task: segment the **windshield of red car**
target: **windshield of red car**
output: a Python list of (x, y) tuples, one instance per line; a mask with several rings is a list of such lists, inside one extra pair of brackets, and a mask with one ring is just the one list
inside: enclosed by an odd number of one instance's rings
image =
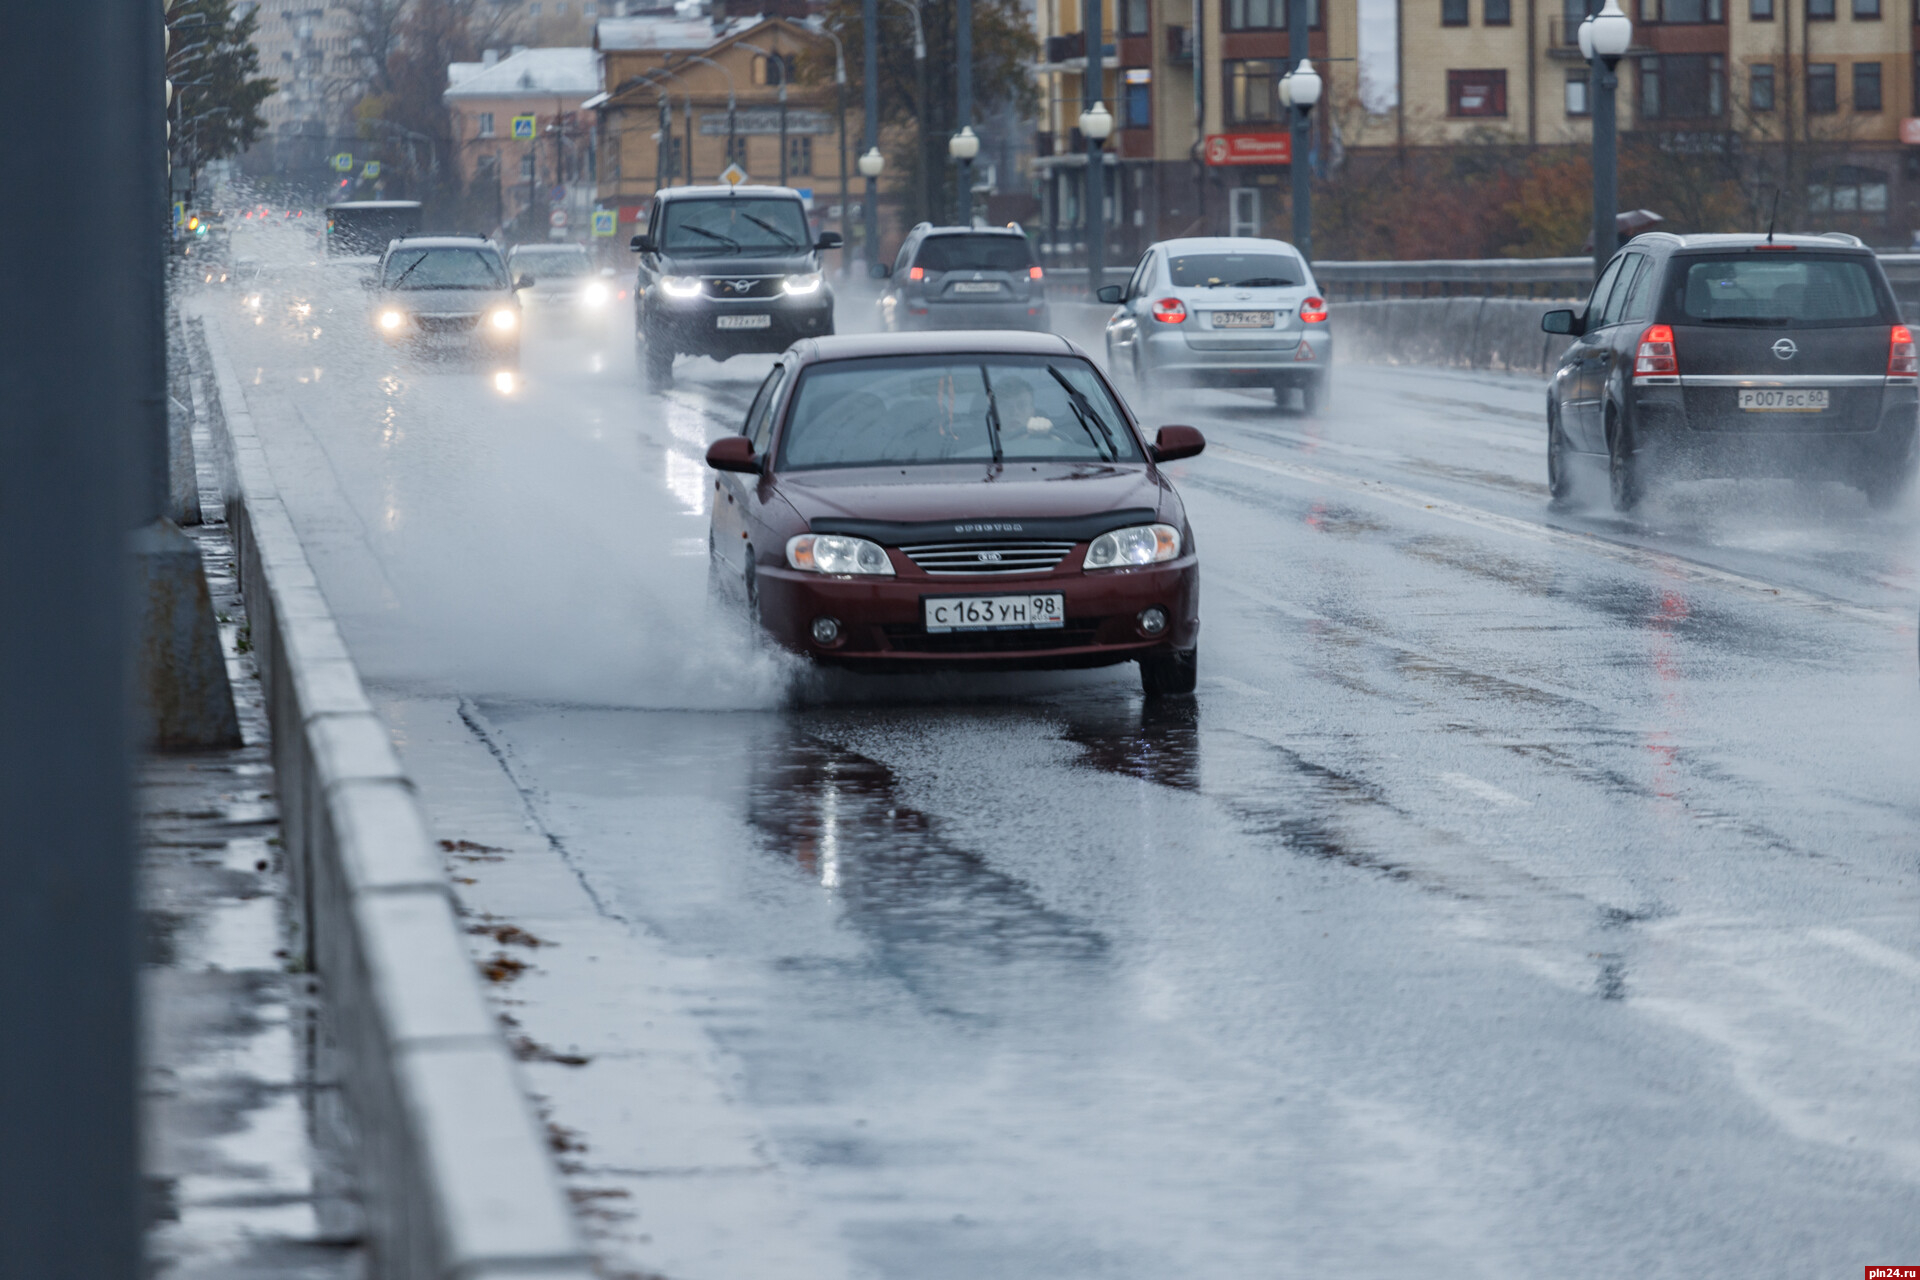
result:
[(1122, 413), (1089, 365), (1077, 358), (944, 355), (835, 361), (813, 365), (803, 372), (780, 440), (780, 470), (887, 465), (934, 464), (961, 460), (1135, 462), (1142, 457)]

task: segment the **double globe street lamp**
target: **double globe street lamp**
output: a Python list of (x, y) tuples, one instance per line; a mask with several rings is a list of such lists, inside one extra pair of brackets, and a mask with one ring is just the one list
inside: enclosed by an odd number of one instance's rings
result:
[(1311, 261), (1311, 172), (1308, 160), (1311, 146), (1310, 114), (1323, 92), (1323, 79), (1305, 56), (1281, 80), (1278, 87), (1280, 101), (1289, 111), (1291, 127), (1289, 166), (1290, 170), (1293, 244), (1304, 260)]
[(960, 225), (972, 225), (971, 163), (980, 150), (980, 140), (970, 126), (964, 126), (950, 137), (948, 147), (950, 157), (957, 162), (958, 205)]
[(1113, 131), (1114, 119), (1102, 101), (1095, 100), (1083, 110), (1078, 118), (1079, 128), (1088, 145), (1086, 177), (1083, 203), (1089, 271), (1088, 287), (1089, 297), (1097, 297), (1102, 283), (1105, 243), (1104, 144)]
[(1578, 30), (1578, 47), (1590, 66), (1592, 104), (1593, 247), (1595, 280), (1617, 248), (1617, 133), (1615, 93), (1619, 82), (1614, 68), (1631, 45), (1632, 22), (1615, 0), (1606, 0), (1602, 9), (1585, 17)]

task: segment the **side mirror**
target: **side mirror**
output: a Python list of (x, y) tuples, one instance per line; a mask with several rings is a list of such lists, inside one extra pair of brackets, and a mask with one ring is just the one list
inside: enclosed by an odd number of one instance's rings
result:
[(644, 253), (656, 252), (656, 245), (652, 236), (643, 233), (633, 235), (630, 240), (630, 251)]
[(869, 268), (869, 275), (875, 279), (887, 279), (892, 274), (890, 265), (885, 263), (872, 263)]
[(1125, 290), (1123, 286), (1109, 285), (1100, 287), (1096, 292), (1096, 297), (1101, 303), (1112, 304), (1120, 304), (1124, 298)]
[(613, 278), (617, 274), (614, 268), (610, 267), (602, 267), (599, 272), (600, 276), (606, 278)]
[(530, 275), (524, 274), (520, 274), (514, 281), (513, 288), (517, 290), (527, 289), (533, 286), (535, 282), (535, 278)]
[(1585, 325), (1575, 312), (1569, 309), (1557, 309), (1546, 312), (1542, 317), (1541, 328), (1545, 333), (1578, 336), (1584, 333)]
[(1149, 452), (1155, 463), (1169, 462), (1198, 455), (1205, 449), (1204, 435), (1196, 428), (1184, 425), (1170, 425), (1161, 427)]
[(706, 452), (706, 465), (715, 470), (756, 474), (761, 470), (760, 460), (755, 454), (750, 440), (743, 436), (729, 436), (714, 442)]
[(838, 249), (843, 247), (843, 239), (839, 232), (823, 231), (819, 236), (814, 246), (816, 250)]
[(362, 288), (368, 290), (373, 290), (378, 288), (380, 283), (380, 278), (376, 275), (369, 274), (361, 276), (360, 283)]

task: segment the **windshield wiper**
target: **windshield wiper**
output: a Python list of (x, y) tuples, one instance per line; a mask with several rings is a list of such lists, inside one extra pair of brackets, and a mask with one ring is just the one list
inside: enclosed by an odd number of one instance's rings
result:
[(778, 236), (791, 247), (798, 247), (800, 243), (784, 231), (776, 226), (761, 219), (754, 215), (741, 210), (739, 211), (740, 216)]
[(739, 242), (728, 236), (710, 231), (696, 226), (685, 226), (677, 229), (703, 236), (722, 243), (734, 250), (738, 251), (741, 247)]
[[(1083, 430), (1098, 448), (1104, 443), (1107, 461), (1117, 461), (1118, 450), (1108, 427), (1079, 390), (1054, 366), (1048, 364), (1047, 371), (1067, 392), (1070, 406)], [(1099, 437), (1094, 436), (1094, 425), (1099, 427)]]
[(997, 403), (987, 371), (986, 366), (982, 365), (980, 369), (988, 400), (987, 425), (994, 462), (997, 466), (1003, 464), (1000, 424)]
[(392, 282), (389, 288), (398, 288), (408, 275), (426, 260), (427, 254), (423, 253)]

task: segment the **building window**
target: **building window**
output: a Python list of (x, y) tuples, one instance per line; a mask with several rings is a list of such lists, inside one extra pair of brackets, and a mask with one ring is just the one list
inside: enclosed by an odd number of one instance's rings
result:
[(1885, 214), (1888, 208), (1888, 175), (1882, 171), (1856, 166), (1843, 165), (1830, 170), (1814, 172), (1808, 190), (1808, 207), (1810, 212)]
[(1585, 117), (1591, 115), (1590, 98), (1590, 74), (1584, 70), (1570, 70), (1566, 73), (1565, 94), (1566, 114), (1571, 117)]
[(787, 140), (787, 171), (790, 176), (811, 176), (813, 172), (813, 140), (811, 136), (790, 136)]
[(1771, 112), (1775, 106), (1775, 67), (1770, 64), (1759, 64), (1750, 68), (1749, 91), (1749, 109), (1756, 112)]
[(1277, 94), (1279, 64), (1266, 60), (1225, 62), (1226, 119), (1229, 124), (1268, 123), (1280, 119)]
[(1879, 21), (1882, 15), (1881, 0), (1852, 0), (1852, 15), (1855, 21)]
[(1506, 95), (1506, 70), (1490, 70), (1448, 71), (1448, 116), (1467, 118), (1503, 117), (1507, 114)]
[(490, 138), (495, 136), (495, 118), (493, 112), (482, 112), (477, 114), (477, 136), (483, 138)]
[(1720, 23), (1724, 21), (1723, 0), (1643, 0), (1641, 8), (1643, 21), (1667, 24), (1687, 24)]
[(589, 19), (593, 19), (597, 17), (597, 5), (594, 0), (587, 0), (583, 5), (583, 16)]
[(771, 59), (758, 55), (752, 61), (751, 82), (758, 86), (777, 86), (783, 83), (792, 84), (795, 70), (795, 57), (783, 54)]
[(1483, 23), (1489, 26), (1510, 26), (1512, 21), (1511, 0), (1484, 0)]
[(1442, 0), (1441, 22), (1443, 26), (1467, 26), (1470, 20), (1469, 0)]
[(1879, 113), (1883, 110), (1881, 63), (1875, 62), (1855, 62), (1852, 69), (1853, 85), (1853, 110), (1857, 113)]
[(1124, 88), (1122, 101), (1123, 109), (1123, 128), (1147, 128), (1151, 126), (1151, 69), (1136, 68), (1123, 71)]
[(1749, 0), (1749, 14), (1750, 20), (1758, 22), (1771, 22), (1774, 17), (1774, 0)]
[(1672, 54), (1639, 58), (1640, 93), (1639, 114), (1643, 120), (1711, 118), (1720, 116), (1724, 110), (1724, 61), (1720, 54)]
[[(1289, 0), (1222, 0), (1223, 26), (1226, 31), (1285, 30), (1289, 25)], [(1322, 0), (1308, 0), (1308, 26), (1316, 31), (1322, 27)]]
[(532, 154), (523, 155), (520, 162), (520, 177), (523, 182), (532, 182), (535, 175), (535, 159)]
[(1119, 7), (1120, 34), (1124, 36), (1140, 36), (1150, 34), (1150, 6), (1148, 0), (1122, 0)]
[(747, 163), (748, 147), (748, 135), (735, 133), (726, 140), (725, 152), (727, 163), (737, 165), (744, 171), (750, 171)]
[(528, 16), (536, 19), (540, 17), (542, 5), (536, 2), (528, 5)]
[(1835, 7), (1834, 0), (1807, 0), (1806, 17), (1808, 21), (1832, 21), (1835, 17)]
[(1832, 113), (1837, 110), (1837, 86), (1836, 63), (1809, 63), (1806, 70), (1807, 80), (1806, 93), (1807, 109), (1810, 113), (1823, 114)]

